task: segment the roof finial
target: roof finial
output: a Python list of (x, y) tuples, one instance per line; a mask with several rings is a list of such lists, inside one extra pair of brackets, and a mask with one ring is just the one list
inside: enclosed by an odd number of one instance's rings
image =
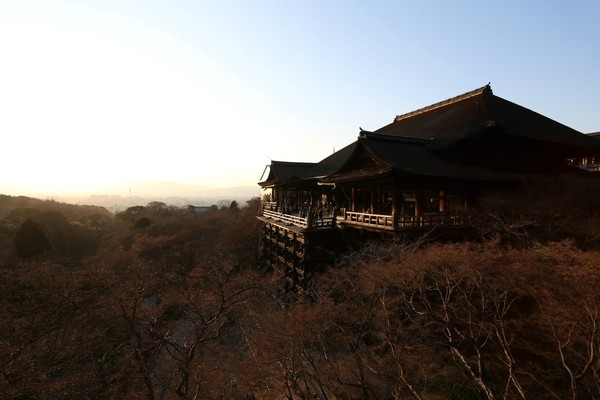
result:
[(368, 132), (361, 127), (359, 127), (359, 136), (357, 137), (361, 138), (365, 138), (367, 133)]
[(493, 92), (491, 86), (491, 82), (488, 82), (487, 86), (486, 84), (485, 87), (485, 91), (491, 93), (489, 94), (493, 94)]

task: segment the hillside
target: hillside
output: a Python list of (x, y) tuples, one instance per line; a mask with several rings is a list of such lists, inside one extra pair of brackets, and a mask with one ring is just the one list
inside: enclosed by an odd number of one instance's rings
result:
[(75, 218), (81, 215), (95, 213), (108, 214), (106, 210), (101, 207), (90, 205), (77, 205), (59, 202), (52, 200), (42, 200), (35, 198), (23, 196), (11, 196), (0, 194), (0, 218), (5, 218), (16, 210), (23, 209), (34, 209), (40, 211), (60, 211), (69, 216)]
[[(567, 238), (535, 239), (536, 223), (530, 232), (500, 212), (510, 199), (495, 197), (496, 208), (487, 220), (501, 221), (494, 232), (489, 222), (476, 239), (454, 243), (441, 243), (430, 240), (371, 242), (339, 259), (337, 264), (315, 278), (303, 294), (282, 291), (284, 277), (275, 270), (265, 270), (260, 263), (260, 227), (255, 218), (259, 205), (256, 200), (199, 214), (158, 203), (132, 208), (112, 219), (92, 253), (62, 255), (50, 250), (23, 259), (13, 251), (0, 266), (0, 398), (165, 399), (197, 398), (258, 399), (367, 399), (594, 398), (600, 396), (600, 298), (598, 292), (600, 251)], [(50, 232), (58, 232), (52, 221), (31, 218)], [(522, 218), (515, 208), (514, 221)], [(557, 222), (571, 221), (554, 216)]]

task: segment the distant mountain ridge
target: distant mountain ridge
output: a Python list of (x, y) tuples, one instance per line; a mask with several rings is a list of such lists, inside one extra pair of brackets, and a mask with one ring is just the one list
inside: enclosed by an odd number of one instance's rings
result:
[(26, 209), (42, 211), (58, 211), (72, 219), (79, 215), (84, 214), (98, 213), (103, 214), (108, 211), (103, 207), (95, 205), (81, 205), (49, 200), (40, 199), (26, 196), (13, 196), (0, 194), (0, 219), (5, 217), (15, 210), (22, 209)]
[(28, 196), (36, 198), (58, 198), (78, 196), (110, 196), (133, 197), (181, 197), (224, 198), (251, 198), (259, 195), (260, 191), (258, 186), (211, 187), (195, 184), (189, 184), (172, 181), (142, 181), (140, 182), (124, 182), (108, 185), (101, 185), (92, 189), (81, 189), (75, 188), (65, 191), (39, 190), (41, 191), (30, 190), (22, 190), (18, 188), (12, 188), (8, 187), (4, 190), (0, 189), (0, 194), (15, 196)]
[(139, 182), (123, 183), (100, 190), (93, 194), (105, 194), (127, 196), (152, 197), (198, 197), (221, 198), (225, 197), (229, 198), (246, 197), (250, 198), (258, 196), (260, 192), (258, 186), (210, 187), (194, 184), (189, 184), (170, 181), (148, 181), (146, 182)]
[[(99, 187), (95, 190), (75, 190), (65, 193), (56, 192), (28, 193), (14, 193), (15, 198), (27, 199), (33, 204), (38, 204), (39, 199), (53, 200), (64, 203), (77, 204), (88, 204), (103, 207), (112, 212), (121, 211), (131, 206), (138, 205), (145, 205), (153, 201), (160, 201), (169, 205), (180, 206), (192, 205), (201, 206), (209, 206), (215, 204), (227, 203), (233, 200), (242, 203), (260, 195), (260, 188), (251, 186), (239, 186), (214, 188), (200, 185), (179, 183), (171, 181), (149, 181), (141, 182), (121, 183), (109, 186)], [(8, 194), (7, 198), (13, 196)]]

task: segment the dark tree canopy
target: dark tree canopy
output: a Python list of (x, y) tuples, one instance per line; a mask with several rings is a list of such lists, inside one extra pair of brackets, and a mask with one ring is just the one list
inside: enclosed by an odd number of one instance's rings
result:
[(137, 205), (139, 206), (133, 206), (128, 208), (124, 211), (117, 213), (116, 215), (119, 219), (124, 220), (130, 219), (138, 215), (143, 212), (146, 208), (146, 207)]
[(136, 229), (140, 229), (149, 227), (151, 224), (151, 220), (146, 217), (142, 217), (136, 221), (135, 226)]
[(47, 252), (51, 250), (51, 246), (45, 231), (44, 226), (40, 223), (29, 218), (24, 221), (20, 228), (17, 232), (14, 241), (15, 247), (18, 255), (22, 257), (26, 258)]

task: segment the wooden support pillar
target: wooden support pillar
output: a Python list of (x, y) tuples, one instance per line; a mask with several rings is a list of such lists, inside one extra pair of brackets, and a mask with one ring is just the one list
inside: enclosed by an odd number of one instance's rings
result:
[(401, 201), (400, 196), (402, 196), (398, 189), (395, 187), (393, 188), (392, 197), (392, 214), (399, 215), (401, 210), (401, 205), (400, 207)]
[(369, 209), (370, 213), (378, 213), (377, 206), (378, 208), (378, 192), (377, 187), (370, 186), (370, 205)]
[(401, 200), (403, 201), (402, 195), (398, 188), (393, 184), (392, 193), (392, 215), (393, 227), (395, 231), (398, 227), (398, 223), (401, 212)]
[(444, 198), (444, 191), (442, 190), (440, 190), (439, 195), (439, 212), (443, 213), (445, 211)]
[(422, 214), (423, 204), (423, 194), (419, 192), (415, 192), (415, 216), (419, 216)]
[(357, 192), (356, 188), (353, 187), (352, 189), (351, 200), (351, 210), (352, 212), (356, 212), (356, 202)]

